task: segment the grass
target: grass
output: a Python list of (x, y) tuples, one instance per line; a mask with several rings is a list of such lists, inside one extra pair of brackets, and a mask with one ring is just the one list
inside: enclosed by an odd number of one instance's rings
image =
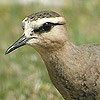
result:
[(50, 80), (45, 66), (41, 58), (37, 52), (33, 49), (31, 47), (25, 46), (15, 51), (8, 55), (4, 55), (4, 53), (8, 46), (12, 43), (19, 37), (20, 37), (23, 32), (21, 28), (21, 21), (28, 15), (34, 12), (47, 9), (54, 10), (60, 13), (66, 18), (67, 22), (68, 32), (73, 42), (77, 45), (92, 43), (97, 43), (97, 45), (100, 41), (100, 7), (98, 2), (100, 1), (96, 0), (90, 0), (86, 1), (86, 0), (74, 2), (71, 0), (66, 0), (69, 1), (65, 3), (65, 6), (59, 8), (55, 7), (46, 7), (41, 5), (37, 6), (36, 4), (27, 5), (21, 6), (23, 5), (0, 5), (0, 100), (54, 100), (64, 100), (61, 96), (56, 90), (52, 84)]

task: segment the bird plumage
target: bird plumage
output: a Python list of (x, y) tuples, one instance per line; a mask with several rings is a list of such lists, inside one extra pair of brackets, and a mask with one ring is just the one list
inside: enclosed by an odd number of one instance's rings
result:
[[(74, 45), (69, 38), (69, 37), (66, 30), (66, 23), (65, 19), (58, 14), (54, 12), (50, 11), (44, 11), (36, 13), (35, 13), (29, 16), (23, 20), (22, 25), (22, 26), (24, 30), (23, 38), (20, 40), (19, 40), (13, 45), (11, 47), (7, 49), (6, 54), (17, 48), (14, 47), (22, 42), (27, 45), (29, 45), (31, 46), (39, 52), (46, 66), (51, 80), (54, 85), (58, 90), (61, 94), (65, 100), (100, 100), (100, 45), (93, 44), (89, 45), (85, 45), (79, 46)], [(19, 48), (21, 46), (20, 44)]]

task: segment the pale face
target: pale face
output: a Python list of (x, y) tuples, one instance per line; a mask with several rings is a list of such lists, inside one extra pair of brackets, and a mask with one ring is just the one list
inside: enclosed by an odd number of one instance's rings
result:
[(29, 20), (27, 20), (27, 17), (24, 21), (23, 19), (22, 26), (24, 30), (24, 33), (27, 38), (32, 38), (30, 39), (25, 43), (28, 45), (32, 46), (34, 48), (41, 48), (39, 47), (46, 48), (50, 48), (50, 47), (55, 45), (55, 44), (60, 42), (61, 43), (65, 37), (65, 34), (62, 34), (65, 29), (64, 24), (65, 26), (65, 19), (62, 17), (58, 17), (54, 18), (46, 18), (40, 19), (36, 21), (32, 21), (32, 22)]
[(24, 19), (22, 23), (22, 27), (24, 31), (24, 32), (21, 38), (20, 38), (12, 45), (7, 49), (6, 54), (7, 54), (16, 49), (24, 45), (29, 45), (31, 46), (39, 52), (42, 52), (43, 50), (44, 48), (44, 50), (49, 49), (49, 50), (52, 49), (57, 49), (61, 47), (65, 42), (67, 38), (65, 37), (67, 37), (65, 24), (66, 22), (64, 18), (62, 17), (57, 17), (43, 18), (39, 19), (38, 17), (38, 19), (34, 21), (33, 19), (33, 21), (29, 18), (28, 17)]

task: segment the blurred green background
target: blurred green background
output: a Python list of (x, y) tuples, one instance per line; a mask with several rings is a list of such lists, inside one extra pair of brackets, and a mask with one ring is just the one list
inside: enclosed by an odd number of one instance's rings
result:
[(39, 54), (32, 48), (28, 46), (25, 46), (16, 50), (8, 55), (4, 54), (6, 49), (20, 37), (23, 32), (21, 28), (21, 21), (27, 16), (35, 12), (43, 10), (52, 10), (57, 12), (64, 16), (67, 21), (67, 30), (70, 37), (73, 42), (77, 45), (87, 44), (91, 43), (95, 43), (99, 44), (100, 42), (100, 0), (60, 0), (61, 2), (62, 3), (53, 2), (56, 0), (51, 0), (52, 3), (41, 3), (47, 0), (40, 0), (41, 2), (22, 3), (10, 3), (8, 2), (4, 3), (0, 3), (0, 100), (64, 100), (61, 96), (57, 91), (53, 85), (50, 80), (45, 66)]

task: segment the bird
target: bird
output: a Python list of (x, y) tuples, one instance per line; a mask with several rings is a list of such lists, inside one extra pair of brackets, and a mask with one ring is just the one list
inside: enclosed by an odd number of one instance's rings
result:
[(45, 10), (47, 11), (42, 11), (36, 12), (26, 17), (22, 22), (23, 33), (21, 37), (13, 44), (6, 50), (5, 54), (7, 54), (20, 47), (26, 45), (28, 45), (35, 49), (40, 55), (43, 60), (45, 64), (49, 75), (52, 82), (55, 87), (59, 92), (65, 100), (100, 100), (100, 44), (90, 44), (82, 45), (78, 46), (73, 43), (70, 38), (67, 31), (66, 21), (64, 17), (63, 17), (59, 14), (55, 12), (50, 10)]

